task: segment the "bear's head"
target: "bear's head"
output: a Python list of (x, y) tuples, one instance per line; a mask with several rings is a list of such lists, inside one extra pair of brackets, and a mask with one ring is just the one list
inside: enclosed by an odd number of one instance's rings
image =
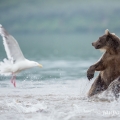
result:
[(120, 42), (119, 38), (113, 33), (111, 33), (107, 30), (109, 29), (105, 30), (105, 34), (103, 36), (99, 37), (100, 38), (96, 41), (92, 43), (92, 47), (93, 46), (97, 49), (101, 49), (105, 50), (110, 49), (115, 49), (113, 50), (117, 49), (118, 45), (119, 47)]

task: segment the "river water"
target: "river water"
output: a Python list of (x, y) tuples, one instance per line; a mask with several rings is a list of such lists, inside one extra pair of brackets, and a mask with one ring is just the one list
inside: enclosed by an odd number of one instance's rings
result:
[[(83, 75), (86, 74), (86, 70), (85, 70), (91, 63), (92, 62), (80, 61), (39, 61), (43, 64), (44, 68), (46, 64), (46, 68), (41, 69), (39, 74), (39, 67), (36, 71), (36, 69), (30, 70), (20, 73), (17, 77), (17, 86), (15, 89), (13, 86), (10, 82), (10, 77), (6, 77), (2, 76), (1, 78), (0, 87), (1, 94), (0, 92), (0, 116), (1, 120), (56, 120), (84, 120), (89, 119), (93, 120), (100, 119), (111, 119), (111, 120), (115, 119), (119, 119), (120, 115), (120, 108), (119, 99), (118, 101), (114, 100), (113, 101), (98, 99), (90, 99), (87, 97), (87, 93), (91, 85), (94, 80), (90, 81), (87, 80), (86, 76)], [(79, 74), (79, 78), (78, 78), (74, 76), (78, 76)], [(75, 66), (70, 66), (73, 65)]]

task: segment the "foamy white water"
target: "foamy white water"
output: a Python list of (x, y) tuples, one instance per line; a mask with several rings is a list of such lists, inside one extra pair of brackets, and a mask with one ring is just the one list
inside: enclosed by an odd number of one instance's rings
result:
[(82, 78), (79, 80), (68, 80), (54, 81), (56, 80), (50, 81), (17, 81), (17, 88), (13, 88), (12, 84), (8, 81), (1, 81), (0, 96), (0, 119), (3, 120), (84, 120), (88, 119), (90, 120), (94, 120), (98, 119), (99, 120), (103, 119), (107, 120), (107, 119), (111, 120), (115, 119), (118, 120), (120, 116), (120, 105), (119, 100), (117, 101), (112, 101), (110, 102), (106, 100), (106, 101), (95, 99), (91, 99), (87, 98), (87, 93), (89, 89), (91, 84), (93, 81), (90, 82), (86, 79)]

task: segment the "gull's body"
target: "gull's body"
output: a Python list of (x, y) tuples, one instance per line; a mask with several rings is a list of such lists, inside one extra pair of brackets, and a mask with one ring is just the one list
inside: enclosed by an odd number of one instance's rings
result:
[(4, 75), (8, 75), (12, 74), (11, 82), (15, 85), (13, 86), (16, 86), (15, 80), (16, 76), (15, 75), (21, 71), (27, 69), (38, 66), (41, 67), (43, 66), (38, 63), (34, 61), (31, 61), (25, 58), (17, 42), (14, 37), (9, 34), (2, 26), (0, 23), (0, 35), (2, 36), (3, 40), (4, 47), (7, 55), (8, 59), (4, 59), (3, 62), (0, 62), (0, 74)]

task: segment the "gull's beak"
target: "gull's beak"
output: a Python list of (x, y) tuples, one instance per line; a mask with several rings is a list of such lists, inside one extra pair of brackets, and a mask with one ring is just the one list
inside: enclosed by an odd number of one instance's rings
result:
[(41, 68), (44, 67), (40, 64), (37, 65)]

